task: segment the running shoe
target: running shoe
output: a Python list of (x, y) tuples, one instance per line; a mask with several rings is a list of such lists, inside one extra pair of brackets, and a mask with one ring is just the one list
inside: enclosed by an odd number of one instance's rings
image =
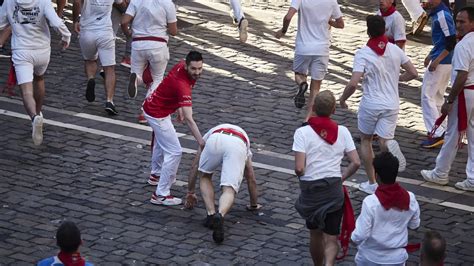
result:
[(156, 174), (151, 174), (149, 177), (148, 182), (147, 180), (148, 184), (155, 186), (158, 185), (160, 177), (161, 176), (154, 175)]
[(421, 147), (426, 148), (436, 148), (442, 146), (444, 143), (444, 133), (443, 136), (440, 137), (430, 138), (427, 139), (423, 141), (422, 140)]
[(365, 181), (367, 182), (360, 183), (358, 188), (359, 190), (368, 194), (374, 194), (378, 186), (378, 184), (376, 183), (370, 184), (369, 181)]
[(159, 196), (155, 194), (157, 193), (153, 193), (151, 198), (150, 201), (152, 204), (159, 205), (171, 206), (178, 205), (182, 204), (182, 200), (173, 196), (170, 195), (166, 196)]
[(465, 180), (461, 182), (457, 182), (455, 185), (456, 188), (467, 191), (474, 191), (474, 184), (470, 182), (470, 181), (466, 179), (467, 180)]
[(449, 183), (449, 179), (446, 177), (438, 177), (434, 172), (434, 170), (421, 170), (421, 174), (424, 179), (425, 180), (429, 182), (435, 183), (441, 185), (446, 185)]
[(116, 115), (119, 113), (116, 111), (115, 104), (114, 106), (113, 102), (106, 102), (105, 105), (105, 111), (110, 115)]
[(203, 222), (203, 226), (210, 229), (213, 229), (214, 223), (214, 218), (215, 214), (211, 214), (213, 215), (207, 215)]
[(308, 87), (308, 86), (307, 82), (301, 82), (298, 87), (298, 91), (294, 99), (295, 106), (298, 108), (302, 108), (305, 104), (305, 92), (307, 91)]
[(401, 150), (397, 141), (393, 139), (389, 140), (387, 140), (386, 144), (389, 152), (397, 158), (399, 162), (399, 167), (398, 171), (401, 172), (403, 172), (406, 168), (406, 160)]
[(248, 31), (247, 33), (248, 27), (248, 20), (244, 18), (242, 18), (239, 23), (239, 27), (238, 25), (239, 31), (239, 36), (240, 42), (245, 43), (247, 41), (248, 35)]
[(96, 79), (92, 78), (87, 81), (86, 94), (85, 96), (88, 102), (93, 102), (95, 99), (95, 80)]
[(131, 73), (130, 75), (128, 89), (128, 94), (130, 98), (135, 98), (137, 95), (137, 77), (136, 73)]
[(131, 60), (129, 56), (124, 56), (122, 59), (121, 63), (119, 64), (124, 67), (131, 68)]
[(214, 216), (213, 223), (213, 240), (218, 244), (222, 243), (224, 239), (224, 218), (220, 213), (216, 213)]
[(42, 115), (35, 115), (32, 122), (32, 138), (34, 145), (41, 145), (43, 140), (43, 119)]

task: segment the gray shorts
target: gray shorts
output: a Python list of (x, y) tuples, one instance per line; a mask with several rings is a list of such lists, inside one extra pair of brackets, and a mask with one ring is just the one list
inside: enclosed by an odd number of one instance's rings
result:
[(293, 72), (308, 75), (308, 71), (312, 80), (323, 80), (328, 70), (329, 56), (315, 55), (301, 55), (295, 54), (294, 58), (293, 67)]

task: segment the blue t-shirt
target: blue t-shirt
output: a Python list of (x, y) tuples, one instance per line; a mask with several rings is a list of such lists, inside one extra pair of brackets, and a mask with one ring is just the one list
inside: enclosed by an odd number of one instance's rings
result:
[[(52, 256), (54, 257), (47, 258), (42, 260), (37, 263), (37, 266), (64, 266), (64, 265), (59, 259), (57, 256)], [(93, 266), (93, 264), (86, 261), (85, 266)]]
[[(431, 11), (430, 16), (432, 20), (432, 42), (434, 46), (430, 53), (431, 59), (432, 60), (436, 59), (446, 48), (446, 37), (451, 36), (455, 36), (456, 33), (454, 20), (451, 13), (450, 9), (443, 3), (442, 3)], [(439, 64), (451, 64), (453, 54), (452, 50)]]

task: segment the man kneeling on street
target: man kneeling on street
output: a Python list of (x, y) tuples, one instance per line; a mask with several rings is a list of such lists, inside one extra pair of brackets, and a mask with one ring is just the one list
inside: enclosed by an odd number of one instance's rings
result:
[[(198, 200), (194, 193), (197, 171), (199, 169), (200, 183), (200, 189), (206, 207), (207, 215), (204, 225), (209, 228), (213, 229), (213, 240), (217, 243), (221, 243), (224, 239), (224, 218), (234, 203), (234, 199), (238, 191), (244, 175), (247, 179), (250, 198), (250, 205), (246, 207), (249, 210), (257, 210), (262, 207), (257, 202), (257, 189), (255, 177), (252, 166), (250, 144), (249, 139), (245, 131), (240, 127), (230, 124), (221, 124), (207, 131), (203, 138), (206, 143), (203, 150), (200, 149), (196, 155), (189, 177), (188, 184), (188, 191), (185, 206), (192, 209)], [(220, 184), (222, 188), (222, 194), (219, 200), (218, 212), (215, 209), (215, 201), (214, 190), (212, 182), (212, 175), (221, 164), (222, 166)], [(199, 161), (199, 168), (196, 167)]]

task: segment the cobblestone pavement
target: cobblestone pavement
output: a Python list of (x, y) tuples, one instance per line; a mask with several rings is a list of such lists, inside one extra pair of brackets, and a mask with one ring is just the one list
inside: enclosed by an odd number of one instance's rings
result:
[[(159, 207), (148, 203), (153, 187), (146, 185), (149, 168), (149, 128), (134, 124), (145, 90), (140, 90), (136, 101), (126, 97), (127, 69), (117, 66), (117, 91), (115, 101), (120, 115), (108, 118), (103, 109), (104, 96), (99, 82), (96, 102), (89, 103), (84, 99), (85, 81), (77, 37), (66, 52), (57, 52), (58, 37), (54, 36), (52, 58), (46, 77), (47, 91), (44, 114), (46, 118), (45, 141), (40, 147), (32, 146), (29, 120), (25, 117), (19, 96), (0, 96), (0, 229), (0, 265), (26, 265), (56, 253), (54, 235), (58, 225), (64, 219), (75, 221), (82, 230), (84, 241), (82, 253), (97, 265), (192, 264), (196, 265), (259, 264), (297, 265), (311, 263), (308, 250), (308, 233), (293, 206), (299, 190), (297, 180), (292, 173), (291, 145), (293, 133), (304, 117), (304, 111), (294, 108), (292, 97), (296, 90), (291, 71), (296, 18), (285, 39), (277, 40), (271, 34), (280, 27), (286, 6), (245, 5), (244, 10), (250, 23), (248, 44), (239, 44), (237, 32), (228, 15), (226, 5), (203, 1), (179, 2), (180, 34), (170, 41), (170, 66), (192, 49), (203, 51), (205, 59), (205, 72), (197, 84), (193, 93), (195, 117), (202, 132), (221, 122), (235, 123), (247, 130), (252, 142), (262, 211), (255, 213), (244, 211), (248, 198), (245, 181), (233, 209), (226, 219), (226, 239), (222, 245), (214, 245), (210, 232), (199, 224), (205, 215), (203, 203), (191, 211), (178, 207)], [(438, 150), (420, 150), (417, 145), (426, 133), (421, 118), (419, 99), (423, 59), (428, 51), (429, 35), (427, 31), (421, 37), (409, 39), (407, 53), (419, 69), (421, 78), (400, 86), (401, 110), (396, 136), (408, 161), (407, 171), (400, 173), (402, 184), (419, 196), (422, 213), (422, 223), (419, 230), (410, 232), (410, 242), (419, 241), (427, 229), (440, 230), (449, 242), (447, 265), (473, 265), (474, 193), (462, 193), (452, 188), (454, 183), (465, 178), (466, 149), (460, 151), (453, 166), (450, 189), (423, 183), (419, 170), (433, 167)], [(350, 77), (354, 51), (366, 42), (364, 17), (375, 9), (374, 1), (341, 1), (346, 23), (345, 30), (334, 30), (330, 61), (330, 72), (323, 84), (323, 89), (331, 89), (338, 97)], [(176, 131), (187, 134), (181, 138), (185, 152), (173, 191), (177, 196), (185, 195), (187, 176), (196, 144), (189, 136), (188, 128), (179, 125)], [(350, 110), (338, 110), (334, 119), (347, 126), (356, 137), (356, 113), (360, 95), (359, 91), (350, 100)], [(358, 214), (364, 194), (351, 187), (351, 199)], [(4, 83), (8, 62), (0, 58), (0, 84)], [(352, 186), (365, 179), (361, 169), (347, 185)], [(355, 248), (351, 248), (348, 257), (340, 265), (352, 265)], [(117, 44), (117, 61), (125, 46), (121, 38)], [(418, 253), (410, 254), (409, 263), (417, 262)]]

